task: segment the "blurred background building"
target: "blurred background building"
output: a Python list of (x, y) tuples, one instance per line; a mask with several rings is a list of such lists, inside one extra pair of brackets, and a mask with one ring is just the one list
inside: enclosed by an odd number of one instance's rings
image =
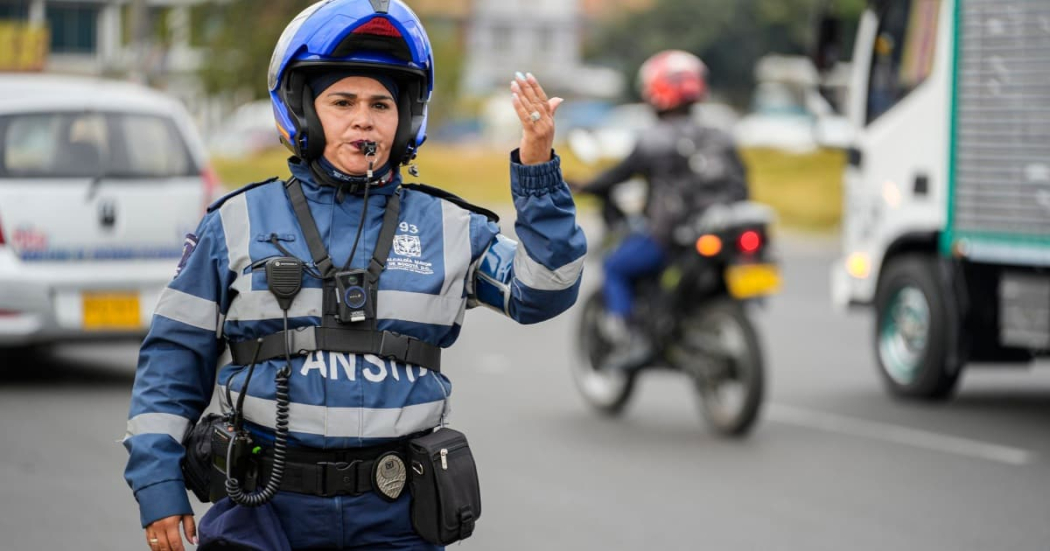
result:
[(159, 88), (184, 102), (200, 126), (207, 128), (226, 115), (240, 101), (233, 99), (221, 101), (203, 87), (199, 74), (208, 52), (200, 40), (202, 23), (192, 17), (192, 7), (204, 4), (206, 0), (0, 0), (0, 71), (39, 71), (126, 79)]
[[(552, 89), (561, 93), (609, 98), (615, 98), (621, 93), (624, 80), (619, 71), (585, 64), (582, 53), (584, 22), (588, 14), (579, 0), (475, 0), (468, 32), (466, 69), (463, 75), (463, 90), (468, 93), (482, 95), (496, 89), (506, 88), (509, 70), (531, 71)], [(590, 13), (600, 14), (592, 1)]]
[[(21, 52), (19, 57), (8, 55), (0, 58), (2, 70), (41, 69), (53, 72), (105, 75), (130, 75), (134, 78), (145, 79), (144, 71), (169, 78), (175, 75), (190, 75), (199, 70), (202, 52), (190, 44), (191, 31), (190, 8), (206, 0), (2, 0), (0, 4), (0, 20), (6, 20), (8, 45), (14, 45), (8, 52)], [(46, 31), (46, 42), (39, 44), (40, 31)], [(19, 65), (17, 60), (33, 62), (29, 66)]]

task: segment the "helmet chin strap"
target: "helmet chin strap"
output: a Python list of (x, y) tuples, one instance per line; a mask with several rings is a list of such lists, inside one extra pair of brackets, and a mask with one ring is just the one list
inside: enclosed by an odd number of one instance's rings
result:
[(345, 174), (326, 161), (323, 165), (320, 157), (308, 163), (312, 173), (319, 184), (337, 188), (337, 201), (341, 202), (347, 193), (355, 194), (369, 186), (387, 184), (393, 177), (392, 164), (388, 162), (376, 172), (374, 166), (378, 143), (370, 141), (365, 141), (356, 145), (364, 154), (369, 163), (366, 175), (362, 176)]

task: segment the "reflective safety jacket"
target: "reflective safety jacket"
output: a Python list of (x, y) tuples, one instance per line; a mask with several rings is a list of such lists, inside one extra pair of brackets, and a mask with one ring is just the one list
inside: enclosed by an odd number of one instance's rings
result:
[[(285, 255), (273, 242), (311, 266), (311, 255), (282, 182), (275, 180), (240, 189), (213, 204), (188, 242), (178, 273), (161, 296), (140, 353), (124, 444), (130, 455), (124, 476), (138, 499), (143, 527), (160, 518), (192, 513), (179, 466), (184, 450), (181, 441), (217, 391), (225, 408), (243, 392), (248, 367), (231, 364), (218, 367), (224, 339), (239, 343), (283, 330), (284, 314), (268, 288), (261, 260)], [(410, 336), (446, 348), (458, 338), (466, 309), (484, 304), (522, 323), (542, 322), (568, 309), (577, 298), (586, 247), (584, 234), (576, 223), (574, 202), (562, 177), (558, 157), (542, 165), (521, 166), (514, 152), (511, 159), (511, 191), (517, 214), (515, 228), (520, 244), (501, 235), (498, 226), (486, 217), (421, 191), (402, 189), (398, 229), (377, 292), (377, 329)], [(436, 427), (445, 413), (452, 386), (444, 374), (371, 355), (341, 353), (321, 350), (292, 358), (289, 446), (333, 449), (372, 445)], [(337, 200), (335, 188), (317, 185), (307, 166), (292, 163), (292, 172), (300, 181), (319, 232), (332, 259), (339, 267), (347, 260), (365, 203), (359, 195)], [(258, 363), (248, 386), (244, 403), (245, 423), (258, 439), (272, 439), (275, 419), (275, 373), (286, 362), (281, 358)], [(367, 217), (351, 268), (365, 268), (372, 256), (387, 200), (400, 182), (396, 180), (369, 192)], [(307, 275), (289, 313), (289, 328), (321, 325), (322, 281)]]

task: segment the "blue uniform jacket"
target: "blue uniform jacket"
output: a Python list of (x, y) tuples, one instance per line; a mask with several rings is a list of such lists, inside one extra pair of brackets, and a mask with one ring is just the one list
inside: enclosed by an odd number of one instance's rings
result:
[[(192, 513), (179, 466), (184, 450), (181, 441), (217, 392), (225, 408), (227, 389), (235, 402), (242, 391), (248, 368), (230, 364), (218, 366), (224, 338), (236, 342), (281, 331), (284, 315), (268, 289), (264, 270), (251, 267), (262, 259), (284, 255), (271, 242), (271, 235), (291, 254), (309, 263), (311, 256), (281, 181), (274, 181), (236, 191), (213, 205), (188, 243), (179, 272), (160, 297), (148, 334), (141, 347), (124, 444), (130, 455), (124, 475), (139, 502), (142, 526), (164, 517)], [(500, 234), (499, 227), (485, 217), (420, 191), (403, 190), (399, 226), (377, 293), (378, 328), (404, 334), (447, 348), (457, 339), (467, 308), (486, 304), (523, 324), (551, 319), (571, 306), (577, 298), (586, 246), (584, 234), (576, 223), (574, 202), (561, 175), (559, 159), (535, 166), (522, 166), (514, 153), (511, 160), (511, 190), (517, 214), (516, 230), (520, 245)], [(374, 356), (320, 351), (293, 358), (290, 386), (290, 446), (341, 448), (371, 445), (435, 427), (446, 413), (452, 385), (443, 374)], [(362, 212), (363, 198), (351, 195), (338, 203), (334, 188), (317, 185), (305, 165), (292, 164), (331, 259), (339, 266), (346, 262)], [(247, 388), (244, 411), (250, 429), (261, 439), (272, 438), (275, 415), (275, 374), (284, 359), (275, 359), (258, 364)], [(372, 189), (364, 230), (352, 266), (365, 269), (375, 247), (386, 202), (397, 182)], [(302, 289), (290, 309), (290, 327), (320, 325), (322, 304), (321, 281), (305, 275)]]

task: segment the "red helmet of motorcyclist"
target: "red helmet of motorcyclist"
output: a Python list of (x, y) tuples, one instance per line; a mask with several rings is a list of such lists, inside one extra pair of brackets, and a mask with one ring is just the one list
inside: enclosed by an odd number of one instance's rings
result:
[(707, 91), (706, 75), (707, 71), (706, 65), (695, 55), (681, 50), (665, 50), (650, 57), (639, 69), (638, 82), (642, 98), (660, 112), (673, 111), (704, 99)]

